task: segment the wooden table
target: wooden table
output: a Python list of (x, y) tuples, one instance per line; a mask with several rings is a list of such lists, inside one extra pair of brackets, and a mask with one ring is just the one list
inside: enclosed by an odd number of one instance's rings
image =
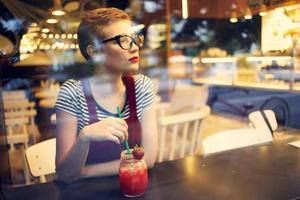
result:
[[(294, 199), (300, 196), (300, 150), (286, 143), (300, 139), (300, 132), (290, 133), (285, 132), (284, 134), (280, 134), (276, 133), (276, 140), (270, 143), (261, 145), (248, 147), (206, 156), (190, 156), (183, 159), (156, 164), (154, 168), (149, 171), (149, 186), (145, 195), (136, 199), (159, 200), (194, 200), (198, 199), (219, 200), (227, 199), (232, 200), (283, 200)], [(69, 185), (54, 182), (10, 189), (5, 189), (3, 193), (7, 199), (23, 200), (28, 199), (32, 200), (37, 199), (41, 200), (46, 199), (56, 200), (57, 199), (109, 199), (126, 199), (120, 192), (117, 175), (111, 177), (87, 179), (74, 182)]]

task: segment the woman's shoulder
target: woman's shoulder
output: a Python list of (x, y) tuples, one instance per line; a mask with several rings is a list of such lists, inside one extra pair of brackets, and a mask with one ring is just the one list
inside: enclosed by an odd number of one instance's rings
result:
[(67, 92), (68, 93), (73, 93), (77, 94), (82, 92), (82, 89), (81, 82), (82, 81), (73, 79), (69, 79), (65, 81), (62, 85), (60, 90), (63, 91)]
[(80, 83), (80, 81), (78, 80), (73, 79), (69, 79), (65, 81), (62, 85), (63, 86), (67, 86), (78, 87)]
[(141, 74), (137, 74), (139, 75), (135, 75), (135, 87), (137, 96), (143, 95), (141, 96), (143, 96), (147, 94), (154, 94), (155, 92), (154, 86), (151, 80), (148, 76)]
[(135, 84), (138, 85), (145, 86), (143, 85), (151, 84), (151, 79), (147, 76), (142, 74), (138, 74), (134, 76)]
[(72, 115), (77, 116), (77, 113), (79, 109), (81, 109), (82, 100), (84, 99), (82, 94), (81, 84), (80, 81), (72, 79), (67, 79), (62, 85), (59, 92), (55, 106), (58, 109), (60, 109)]
[(69, 79), (67, 80), (62, 84), (62, 88), (63, 87), (71, 89), (80, 89), (81, 87), (81, 82), (82, 81), (73, 79)]

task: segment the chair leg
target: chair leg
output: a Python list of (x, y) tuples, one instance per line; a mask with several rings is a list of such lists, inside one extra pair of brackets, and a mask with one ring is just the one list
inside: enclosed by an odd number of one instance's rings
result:
[(46, 181), (45, 176), (40, 176), (39, 179), (40, 184), (41, 183), (45, 183)]
[(11, 147), (8, 151), (9, 166), (10, 170), (9, 169), (10, 173), (11, 179), (13, 179), (13, 174), (12, 163), (13, 163), (12, 159), (12, 155), (14, 151), (12, 149), (11, 151)]
[(28, 166), (26, 161), (25, 154), (26, 146), (23, 150), (22, 148), (22, 152), (23, 168), (25, 180), (26, 185), (29, 185), (31, 183), (30, 178), (30, 174)]
[[(7, 127), (7, 139), (8, 137), (13, 135), (13, 131), (11, 126)], [(15, 149), (14, 143), (9, 141), (9, 140), (8, 138), (8, 143), (10, 147), (10, 150), (12, 151), (16, 150)]]

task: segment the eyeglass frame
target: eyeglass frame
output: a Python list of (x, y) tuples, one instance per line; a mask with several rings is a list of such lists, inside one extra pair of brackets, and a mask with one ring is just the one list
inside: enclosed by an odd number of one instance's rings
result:
[[(111, 41), (116, 41), (119, 46), (124, 50), (131, 50), (131, 49), (133, 45), (133, 43), (140, 48), (143, 47), (144, 42), (144, 38), (143, 34), (135, 34), (134, 36), (124, 35), (117, 35), (111, 38), (110, 38), (103, 40), (102, 41), (103, 44), (108, 42)], [(125, 36), (131, 38), (130, 46), (131, 47), (127, 49), (123, 47), (122, 46), (120, 42), (120, 38)], [(140, 47), (139, 45), (136, 41), (137, 36), (138, 37), (142, 37), (143, 38), (143, 42), (142, 43)]]

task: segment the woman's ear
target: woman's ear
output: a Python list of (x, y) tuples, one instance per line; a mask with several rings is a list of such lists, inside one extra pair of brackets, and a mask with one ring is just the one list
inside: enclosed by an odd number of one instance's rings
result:
[(95, 55), (95, 49), (93, 45), (88, 45), (86, 50), (88, 55), (89, 55), (90, 58), (93, 58)]
[(105, 59), (104, 60), (105, 56), (103, 52), (102, 48), (95, 48), (95, 46), (93, 45), (88, 45), (87, 48), (87, 53), (91, 59), (94, 63), (103, 63)]

